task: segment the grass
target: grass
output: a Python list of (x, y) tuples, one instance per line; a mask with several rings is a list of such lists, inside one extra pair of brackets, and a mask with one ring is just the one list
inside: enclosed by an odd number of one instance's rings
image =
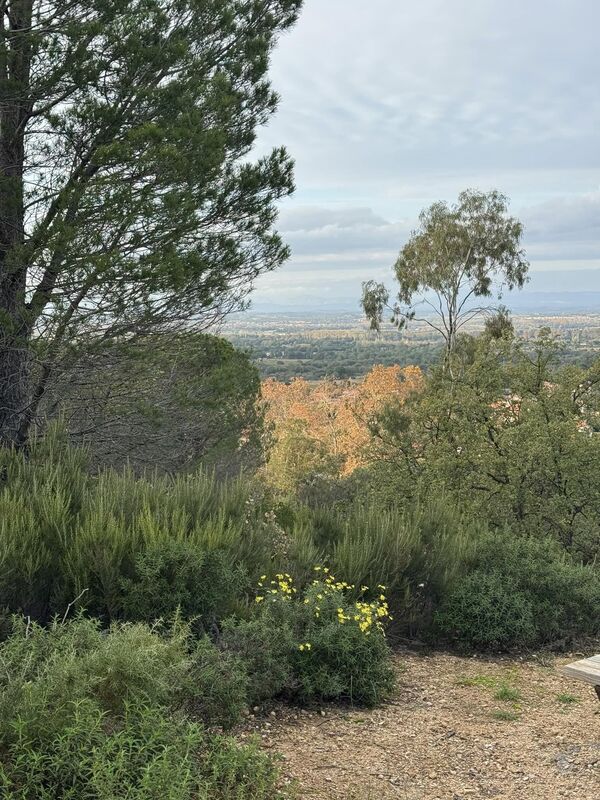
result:
[(469, 687), (495, 688), (497, 684), (497, 680), (492, 677), (484, 675), (474, 675), (476, 676), (463, 677), (459, 678), (456, 683), (458, 686)]
[(509, 711), (504, 709), (494, 710), (491, 714), (493, 718), (499, 721), (516, 721), (520, 718), (519, 714), (513, 711)]
[(567, 693), (559, 693), (556, 698), (558, 702), (565, 705), (569, 705), (576, 704), (580, 702), (580, 698), (574, 695)]
[(496, 700), (499, 700), (509, 702), (516, 702), (521, 699), (521, 695), (518, 689), (507, 684), (502, 684), (496, 692), (494, 696)]

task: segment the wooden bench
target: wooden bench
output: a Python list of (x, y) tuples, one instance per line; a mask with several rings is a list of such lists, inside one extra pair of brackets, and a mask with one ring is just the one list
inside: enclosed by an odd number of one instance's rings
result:
[(564, 666), (559, 671), (564, 675), (589, 684), (593, 686), (600, 700), (600, 655), (596, 655), (589, 658), (583, 659)]

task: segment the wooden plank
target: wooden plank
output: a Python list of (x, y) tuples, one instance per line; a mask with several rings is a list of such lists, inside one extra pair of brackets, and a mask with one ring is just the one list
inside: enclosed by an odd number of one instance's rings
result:
[(578, 671), (582, 671), (600, 675), (600, 663), (585, 659), (566, 666), (565, 669), (573, 669)]
[(560, 669), (561, 673), (567, 676), (595, 686), (600, 686), (600, 656), (593, 656), (593, 657), (581, 660), (564, 666)]

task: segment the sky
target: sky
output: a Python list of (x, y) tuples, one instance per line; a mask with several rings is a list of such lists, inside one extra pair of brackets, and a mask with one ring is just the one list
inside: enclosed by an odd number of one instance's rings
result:
[(283, 143), (296, 162), (296, 193), (282, 203), (278, 228), (292, 249), (292, 259), (279, 270), (259, 279), (252, 299), (255, 309), (282, 307), (309, 309), (344, 303), (357, 307), (362, 280), (384, 280), (393, 288), (392, 264), (416, 223), (419, 211), (436, 200), (454, 201), (463, 188), (498, 189), (510, 198), (510, 209), (525, 225), (524, 243), (531, 265), (531, 288), (543, 291), (600, 290), (600, 46), (600, 2), (596, 0), (412, 0), (307, 0), (296, 27), (282, 37), (272, 58), (271, 79), (281, 99), (278, 113), (259, 134), (257, 155)]

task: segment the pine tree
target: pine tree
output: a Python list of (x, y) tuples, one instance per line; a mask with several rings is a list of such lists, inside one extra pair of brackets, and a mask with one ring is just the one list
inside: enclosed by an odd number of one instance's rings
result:
[(0, 443), (21, 445), (26, 441), (42, 397), (54, 375), (114, 343), (135, 342), (174, 330), (199, 328), (242, 303), (257, 276), (282, 264), (289, 252), (273, 228), (276, 201), (293, 190), (292, 164), (283, 147), (253, 161), (249, 157), (258, 127), (266, 122), (278, 104), (267, 78), (269, 56), (279, 34), (295, 22), (302, 0), (0, 0)]

